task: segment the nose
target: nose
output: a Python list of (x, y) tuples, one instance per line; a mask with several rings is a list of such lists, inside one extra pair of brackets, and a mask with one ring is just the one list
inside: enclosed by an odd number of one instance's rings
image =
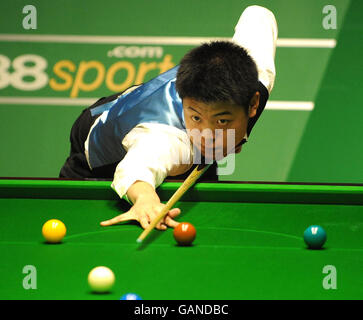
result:
[(214, 136), (212, 137), (208, 137), (202, 136), (201, 141), (203, 145), (207, 145), (209, 146), (214, 145), (215, 141), (215, 137)]

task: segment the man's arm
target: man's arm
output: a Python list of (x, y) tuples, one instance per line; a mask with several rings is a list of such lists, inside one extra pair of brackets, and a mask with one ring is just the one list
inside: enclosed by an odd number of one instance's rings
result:
[(257, 66), (259, 76), (259, 80), (263, 83), (270, 93), (274, 85), (276, 71), (274, 62), (278, 32), (277, 24), (273, 13), (269, 10), (260, 6), (249, 6), (243, 12), (235, 28), (235, 33), (231, 41), (233, 41), (247, 50), (247, 51), (254, 60)]
[(160, 199), (157, 194), (154, 187), (148, 183), (144, 181), (137, 180), (128, 188), (127, 192), (127, 196), (130, 201), (134, 204), (138, 201), (143, 201), (156, 203), (160, 203)]
[[(127, 212), (101, 223), (101, 225), (106, 226), (129, 220), (137, 220), (143, 228), (147, 228), (151, 222), (159, 213), (165, 205), (161, 203), (155, 189), (158, 186), (162, 183), (166, 176), (180, 174), (189, 169), (192, 164), (192, 156), (188, 137), (184, 133), (180, 135), (172, 133), (175, 128), (164, 131), (160, 127), (150, 126), (154, 128), (138, 128), (129, 134), (124, 144), (127, 154), (117, 167), (112, 185), (112, 187), (118, 194), (121, 198), (127, 195), (127, 200), (133, 204), (132, 208)], [(164, 230), (168, 227), (174, 227), (179, 224), (173, 220), (181, 211), (177, 208), (172, 208), (167, 215), (157, 226), (158, 229)], [(189, 164), (178, 163), (182, 154), (187, 155), (184, 160), (189, 160)]]
[[(154, 189), (160, 185), (168, 175), (172, 176), (181, 174), (187, 171), (192, 165), (192, 148), (187, 134), (178, 129), (164, 125), (154, 124), (145, 124), (133, 129), (124, 139), (123, 144), (127, 152), (125, 157), (118, 165), (115, 172), (113, 182), (111, 186), (121, 198), (126, 194), (129, 198), (129, 187), (137, 181), (142, 181), (147, 183)], [(148, 190), (147, 187), (143, 190)]]

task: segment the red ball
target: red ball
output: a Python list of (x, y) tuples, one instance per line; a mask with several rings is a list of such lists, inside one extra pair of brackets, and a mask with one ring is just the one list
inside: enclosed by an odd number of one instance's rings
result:
[(179, 245), (186, 246), (191, 245), (194, 240), (196, 236), (196, 231), (195, 227), (191, 224), (187, 222), (183, 222), (178, 225), (178, 226), (174, 228), (174, 230), (173, 234), (175, 239)]

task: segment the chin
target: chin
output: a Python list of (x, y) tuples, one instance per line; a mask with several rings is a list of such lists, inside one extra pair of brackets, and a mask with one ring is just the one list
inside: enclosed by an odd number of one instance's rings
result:
[(235, 153), (237, 154), (241, 152), (242, 148), (243, 147), (239, 147), (235, 149), (234, 153)]
[(209, 161), (218, 161), (223, 159), (227, 154), (227, 152), (225, 151), (223, 151), (223, 155), (220, 151), (216, 153), (210, 151), (206, 153), (203, 149), (201, 152), (201, 153), (204, 158)]

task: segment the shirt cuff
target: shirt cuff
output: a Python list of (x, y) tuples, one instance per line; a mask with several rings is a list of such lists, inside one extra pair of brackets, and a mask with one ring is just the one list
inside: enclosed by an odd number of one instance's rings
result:
[(124, 174), (123, 170), (117, 170), (117, 168), (114, 177), (114, 179), (111, 185), (112, 189), (118, 194), (120, 198), (122, 198), (131, 203), (127, 196), (127, 191), (131, 185), (137, 181), (143, 181), (148, 183), (155, 188), (155, 178), (152, 172), (146, 169), (141, 171), (141, 170), (134, 174), (130, 173)]
[(125, 195), (121, 198), (126, 201), (131, 205), (133, 205), (133, 204), (129, 198), (128, 198), (127, 194), (123, 194)]

